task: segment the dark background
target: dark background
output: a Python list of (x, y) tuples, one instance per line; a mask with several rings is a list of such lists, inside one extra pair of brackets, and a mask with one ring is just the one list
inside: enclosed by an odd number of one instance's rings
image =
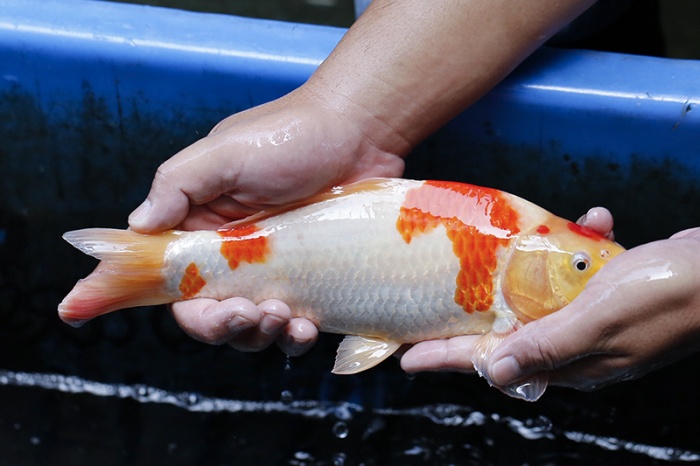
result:
[[(56, 211), (25, 211), (21, 203), (38, 205), (52, 177), (32, 171), (25, 183), (35, 188), (21, 198), (8, 194), (0, 214), (0, 464), (18, 465), (71, 464), (131, 465), (136, 464), (478, 464), (665, 464), (670, 460), (698, 460), (699, 442), (698, 359), (696, 355), (640, 379), (588, 393), (551, 387), (536, 405), (513, 400), (490, 388), (478, 377), (455, 374), (426, 374), (408, 378), (393, 360), (374, 370), (349, 378), (329, 374), (339, 337), (326, 334), (309, 354), (289, 361), (275, 348), (256, 354), (242, 354), (226, 347), (209, 347), (185, 337), (162, 306), (106, 315), (76, 330), (57, 321), (55, 307), (76, 279), (94, 268), (94, 262), (57, 240), (60, 233), (80, 225), (123, 225), (125, 216), (145, 194), (157, 164), (207, 131), (216, 121), (210, 113), (166, 133), (142, 114), (141, 134), (114, 135), (99, 101), (87, 89), (77, 123), (69, 127), (45, 127), (40, 110), (30, 101), (1, 101), (0, 116), (2, 140), (23, 141), (26, 150), (51, 150), (51, 141), (68, 141), (74, 150), (92, 154), (129, 153), (111, 179), (97, 178), (77, 186), (65, 183), (67, 199), (82, 191), (87, 205)], [(618, 215), (618, 236), (630, 247), (699, 223), (700, 187), (670, 162), (663, 166), (638, 164), (624, 187), (615, 178), (614, 167), (600, 167), (593, 159), (572, 160), (562, 156), (509, 147), (472, 147), (471, 160), (489, 159), (491, 164), (454, 170), (456, 163), (438, 163), (430, 154), (439, 153), (448, 161), (465, 157), (457, 139), (444, 133), (425, 142), (408, 161), (407, 177), (464, 180), (520, 192), (561, 215), (573, 218), (595, 203), (605, 203)], [(697, 22), (700, 12), (698, 1), (667, 0), (660, 3), (658, 22), (653, 4), (644, 3), (644, 16), (630, 23), (626, 17), (589, 43), (602, 42), (606, 49), (629, 51), (700, 59)], [(347, 26), (353, 20), (351, 2), (315, 1), (222, 1), (152, 2), (156, 4), (270, 18)], [(524, 166), (542, 156), (552, 162), (547, 168), (525, 176), (504, 177), (500, 170), (515, 158)], [(38, 374), (78, 375), (79, 379), (42, 378)], [(659, 204), (673, 204), (674, 216), (667, 218)], [(553, 183), (553, 173), (568, 173), (566, 179)], [(567, 185), (576, 185), (580, 196), (569, 196)], [(597, 191), (586, 190), (587, 182), (596, 179)], [(212, 399), (228, 400), (219, 409)], [(86, 174), (101, 167), (85, 165)], [(3, 176), (23, 176), (20, 170)], [(630, 206), (630, 192), (638, 201)]]

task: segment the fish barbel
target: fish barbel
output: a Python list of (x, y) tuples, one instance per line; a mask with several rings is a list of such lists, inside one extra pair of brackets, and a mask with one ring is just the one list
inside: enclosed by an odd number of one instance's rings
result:
[(371, 179), (340, 187), (290, 206), (271, 209), (230, 224), (216, 231), (170, 231), (156, 235), (142, 235), (129, 230), (89, 229), (67, 232), (63, 238), (80, 250), (102, 261), (94, 272), (79, 282), (58, 307), (60, 318), (74, 324), (123, 308), (168, 303), (200, 297), (223, 299), (240, 295), (257, 302), (276, 297), (291, 306), (294, 316), (310, 319), (321, 331), (348, 335), (340, 346), (333, 372), (344, 374), (355, 373), (375, 366), (404, 344), (469, 334), (484, 334), (477, 369), (496, 344), (523, 324), (558, 310), (573, 300), (596, 271), (625, 249), (590, 230), (556, 216), (526, 200), (499, 190), (452, 182), (397, 179)]

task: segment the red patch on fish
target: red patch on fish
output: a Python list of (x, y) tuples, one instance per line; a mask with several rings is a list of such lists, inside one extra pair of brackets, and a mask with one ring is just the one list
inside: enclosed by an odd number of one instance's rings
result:
[(592, 239), (598, 241), (603, 240), (606, 238), (595, 231), (583, 226), (573, 222), (569, 222), (567, 225), (569, 230), (581, 236)]
[(206, 281), (200, 276), (198, 268), (194, 262), (191, 262), (187, 267), (179, 285), (179, 289), (182, 294), (181, 299), (190, 299), (196, 296), (199, 291), (206, 285)]
[(263, 235), (255, 235), (259, 230), (256, 225), (252, 224), (236, 228), (220, 230), (217, 232), (224, 240), (221, 245), (220, 252), (226, 259), (231, 270), (235, 270), (239, 266), (241, 262), (254, 263), (264, 263), (269, 251), (268, 238)]
[(497, 190), (458, 183), (427, 181), (424, 185), (408, 192), (397, 221), (397, 228), (406, 243), (410, 243), (414, 236), (426, 233), (441, 224), (446, 228), (448, 238), (453, 242), (453, 251), (460, 261), (460, 271), (456, 279), (455, 301), (468, 313), (488, 310), (493, 302), (493, 274), (497, 265), (497, 251), (499, 247), (507, 245), (511, 237), (519, 232), (517, 214), (503, 194)]
[(550, 233), (550, 228), (545, 225), (541, 225), (537, 227), (536, 231), (538, 234), (545, 235)]

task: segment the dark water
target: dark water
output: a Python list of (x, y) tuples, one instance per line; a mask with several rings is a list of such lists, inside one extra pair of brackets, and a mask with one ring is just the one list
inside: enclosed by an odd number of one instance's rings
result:
[(140, 465), (160, 464), (187, 465), (383, 465), (388, 464), (561, 465), (620, 464), (655, 465), (682, 462), (700, 462), (700, 445), (698, 441), (697, 356), (634, 381), (619, 384), (588, 394), (553, 387), (535, 404), (512, 400), (487, 386), (479, 377), (456, 374), (423, 374), (409, 379), (392, 359), (373, 371), (350, 377), (329, 374), (338, 337), (325, 334), (310, 354), (290, 360), (274, 348), (255, 354), (243, 354), (225, 347), (210, 347), (192, 341), (179, 331), (164, 308), (149, 308), (114, 314), (73, 329), (56, 321), (54, 308), (32, 309), (30, 296), (24, 296), (24, 306), (2, 314), (0, 365), (0, 464), (21, 465), (71, 464)]
[[(424, 464), (526, 464), (539, 465), (604, 463), (653, 464), (700, 461), (700, 451), (642, 443), (609, 433), (603, 425), (582, 430), (546, 416), (516, 417), (497, 411), (484, 411), (470, 405), (445, 403), (398, 408), (369, 407), (345, 401), (296, 400), (290, 391), (284, 391), (277, 401), (256, 401), (209, 397), (194, 392), (171, 392), (141, 384), (107, 384), (63, 375), (0, 371), (0, 385), (5, 396), (13, 397), (15, 404), (5, 409), (0, 433), (9, 443), (3, 454), (4, 464), (95, 464), (96, 459), (105, 464), (178, 464), (339, 465)], [(33, 403), (32, 407), (24, 406), (24, 400)]]

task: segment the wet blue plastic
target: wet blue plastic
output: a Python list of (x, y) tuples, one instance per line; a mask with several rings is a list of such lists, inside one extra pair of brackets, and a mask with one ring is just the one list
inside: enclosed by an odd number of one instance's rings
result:
[[(274, 99), (301, 84), (332, 49), (345, 31), (335, 28), (232, 17), (104, 2), (0, 0), (0, 61), (2, 65), (1, 90), (25, 89), (37, 98), (54, 119), (62, 117), (60, 100), (82, 98), (84, 82), (89, 82), (95, 95), (105, 96), (107, 106), (119, 105), (119, 99), (141, 99), (138, 103), (156, 111), (177, 108), (187, 113), (217, 109), (239, 109)], [(601, 151), (619, 155), (621, 163), (630, 152), (684, 158), (694, 173), (700, 172), (700, 164), (696, 148), (699, 143), (700, 112), (691, 110), (700, 103), (699, 62), (580, 51), (547, 50), (541, 50), (508, 80), (457, 120), (466, 135), (490, 142), (536, 146), (554, 141), (567, 151), (586, 154)], [(490, 121), (489, 132), (484, 131), (483, 122)], [(625, 151), (617, 151), (620, 141), (624, 141)]]
[[(342, 37), (341, 29), (92, 1), (64, 0), (0, 0), (0, 348), (1, 460), (9, 464), (94, 464), (97, 458), (107, 464), (384, 464), (423, 464), (427, 461), (462, 464), (656, 464), (658, 450), (671, 459), (698, 459), (697, 430), (700, 408), (692, 375), (697, 372), (697, 356), (639, 379), (589, 394), (552, 388), (536, 405), (512, 402), (480, 379), (459, 374), (430, 374), (410, 380), (391, 362), (353, 378), (329, 375), (338, 341), (328, 335), (286, 371), (287, 360), (276, 350), (251, 355), (197, 344), (181, 332), (163, 308), (135, 310), (102, 317), (75, 331), (56, 318), (56, 305), (77, 280), (96, 265), (59, 239), (64, 231), (92, 226), (124, 227), (127, 214), (144, 199), (157, 165), (204, 134), (224, 116), (275, 98), (302, 84)], [(490, 94), (419, 146), (408, 159), (407, 176), (465, 181), (504, 189), (530, 199), (564, 217), (574, 218), (594, 204), (605, 204), (615, 213), (617, 238), (627, 247), (700, 224), (700, 62), (542, 48)], [(213, 398), (253, 407), (241, 413), (196, 410)], [(181, 407), (147, 405), (173, 398)], [(98, 383), (66, 383), (66, 375)], [(288, 405), (269, 411), (281, 397)], [(158, 388), (166, 391), (160, 399), (150, 397)], [(304, 406), (300, 421), (295, 406)]]
[(47, 109), (60, 100), (82, 97), (84, 82), (89, 82), (95, 94), (109, 96), (108, 105), (117, 105), (116, 95), (126, 99), (141, 97), (156, 110), (177, 107), (193, 112), (206, 108), (225, 108), (238, 109), (268, 101), (285, 93), (302, 83), (331, 50), (342, 34), (342, 30), (217, 15), (197, 14), (169, 9), (94, 1), (4, 1), (0, 2), (0, 35), (3, 89), (24, 88), (35, 94)]

